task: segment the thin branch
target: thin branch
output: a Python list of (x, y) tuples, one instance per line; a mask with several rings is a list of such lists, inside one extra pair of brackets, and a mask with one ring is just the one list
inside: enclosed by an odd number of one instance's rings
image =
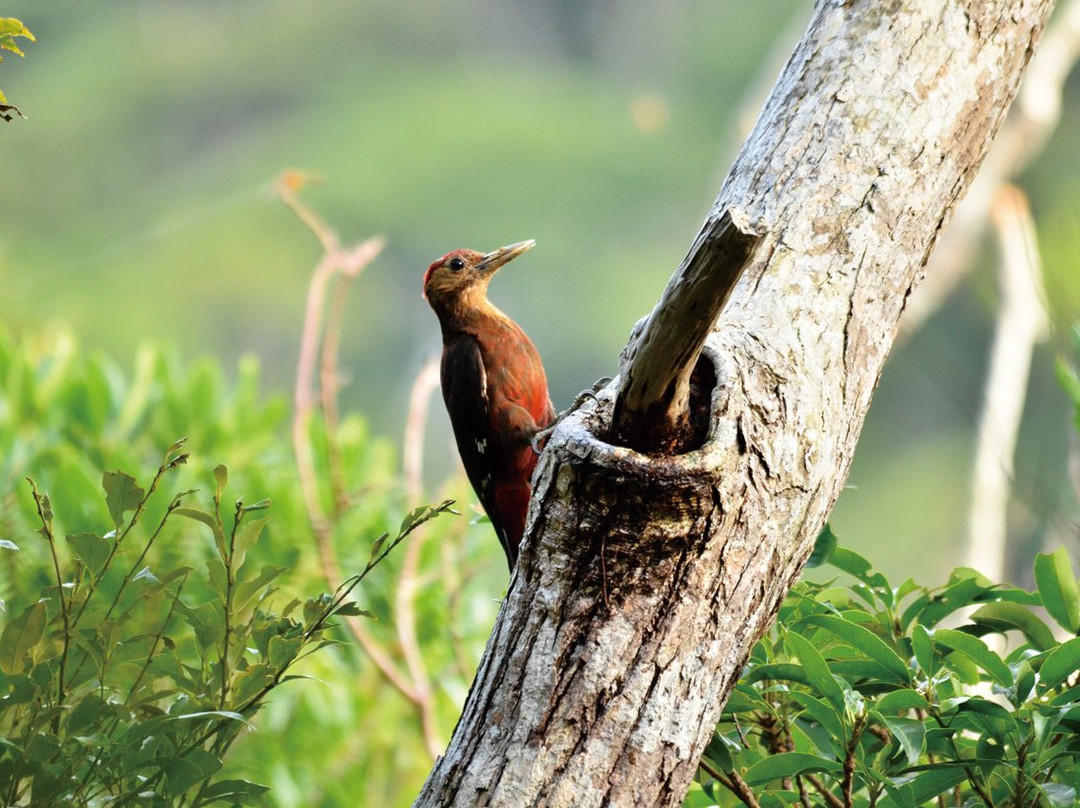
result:
[(476, 667), (476, 659), (467, 653), (459, 627), (467, 621), (460, 619), (460, 610), (466, 585), (476, 576), (476, 566), (465, 564), (465, 544), (468, 532), (468, 521), (463, 519), (454, 522), (450, 534), (440, 547), (442, 576), (441, 581), (447, 592), (447, 631), (456, 671), (464, 681), (468, 681), (473, 677)]
[(816, 776), (812, 774), (806, 774), (802, 775), (815, 789), (830, 808), (845, 808), (844, 803), (840, 798), (836, 797), (826, 785)]
[(343, 329), (348, 289), (351, 283), (367, 265), (373, 261), (385, 246), (385, 241), (381, 236), (372, 237), (349, 250), (339, 252), (335, 257), (336, 274), (324, 331), (320, 369), (320, 400), (327, 439), (326, 449), (329, 480), (335, 506), (338, 515), (349, 507), (349, 498), (346, 488), (343, 458), (338, 433), (339, 422), (338, 397), (342, 382), (338, 367), (341, 336)]
[(437, 359), (431, 358), (423, 364), (412, 385), (403, 439), (403, 465), (406, 493), (409, 503), (416, 503), (420, 501), (423, 491), (422, 472), (425, 429), (432, 395), (439, 385), (439, 363)]
[(619, 442), (645, 452), (672, 452), (686, 436), (689, 417), (690, 379), (705, 341), (760, 238), (741, 211), (727, 207), (720, 216), (707, 221), (641, 331), (633, 341), (622, 366), (614, 413), (614, 435)]
[(415, 597), (419, 588), (418, 573), (421, 550), (428, 531), (422, 529), (415, 534), (406, 548), (398, 583), (395, 589), (395, 622), (400, 645), (412, 683), (416, 705), (420, 715), (423, 734), (428, 751), (433, 761), (443, 750), (445, 743), (439, 736), (435, 720), (432, 683), (418, 641), (416, 628)]
[(708, 774), (727, 788), (745, 805), (749, 808), (760, 808), (760, 804), (749, 785), (743, 780), (737, 771), (732, 771), (725, 775), (715, 769), (703, 758), (699, 764)]
[(799, 804), (804, 808), (812, 808), (808, 791), (802, 775), (797, 775), (795, 779), (799, 795)]
[(1041, 271), (1034, 225), (1025, 196), (1016, 187), (1005, 185), (994, 200), (992, 214), (1000, 242), (1001, 307), (996, 328), (980, 421), (969, 522), (968, 566), (978, 569), (993, 580), (1001, 580), (1005, 574), (1006, 520), (1013, 461), (1034, 348), (1048, 334), (1049, 322), (1042, 300)]
[[(296, 192), (305, 183), (304, 175), (289, 171), (276, 182), (275, 189), (283, 201), (318, 239), (325, 253), (314, 271), (309, 287), (294, 393), (294, 412), (292, 424), (292, 441), (302, 493), (316, 543), (322, 573), (328, 582), (343, 580), (342, 573), (332, 541), (333, 523), (322, 505), (316, 468), (309, 432), (309, 420), (317, 399), (322, 401), (325, 416), (325, 398), (317, 396), (314, 376), (320, 336), (323, 332), (323, 318), (327, 289), (336, 273), (348, 278), (354, 277), (382, 250), (382, 239), (371, 239), (346, 252), (342, 250), (336, 234), (309, 208), (298, 200)], [(386, 679), (411, 702), (417, 703), (417, 691), (358, 618), (350, 617), (343, 622)], [(328, 366), (324, 354), (323, 369)], [(336, 413), (336, 402), (332, 411)]]
[[(405, 551), (405, 555), (395, 593), (395, 609), (398, 640), (414, 687), (426, 746), (433, 760), (443, 751), (446, 742), (439, 737), (434, 711), (434, 691), (418, 641), (415, 597), (422, 585), (418, 575), (421, 551), (427, 534), (422, 529), (414, 537)], [(433, 358), (423, 365), (412, 386), (405, 428), (403, 455), (407, 497), (411, 503), (419, 502), (423, 494), (422, 477), (424, 433), (431, 396), (439, 384), (439, 364)]]

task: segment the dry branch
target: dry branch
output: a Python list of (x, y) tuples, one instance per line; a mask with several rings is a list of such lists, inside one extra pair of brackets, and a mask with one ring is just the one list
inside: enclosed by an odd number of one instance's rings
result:
[(738, 210), (726, 209), (716, 218), (709, 218), (642, 329), (625, 352), (615, 404), (614, 441), (647, 452), (670, 452), (685, 444), (689, 431), (690, 380), (702, 348), (760, 236)]
[(1000, 245), (1001, 306), (997, 321), (979, 428), (969, 520), (969, 539), (967, 564), (995, 580), (1004, 580), (1006, 551), (1006, 520), (1015, 449), (1027, 391), (1032, 355), (1038, 342), (1046, 338), (1050, 325), (1043, 301), (1040, 263), (1034, 224), (1024, 193), (1012, 186), (1004, 186), (997, 195), (992, 210)]

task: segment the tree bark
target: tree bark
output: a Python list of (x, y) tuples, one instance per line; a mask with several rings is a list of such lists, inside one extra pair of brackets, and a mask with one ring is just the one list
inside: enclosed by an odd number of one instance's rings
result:
[(682, 800), (726, 698), (749, 652), (798, 574), (846, 478), (858, 434), (906, 302), (942, 226), (972, 178), (1006, 110), (1052, 6), (1052, 1), (822, 0), (728, 176), (702, 232), (711, 232), (728, 208), (740, 210), (762, 235), (702, 351), (715, 376), (705, 443), (681, 455), (648, 455), (608, 443), (617, 381), (558, 425), (538, 465), (522, 555), (453, 738), (415, 804), (421, 806), (674, 806)]

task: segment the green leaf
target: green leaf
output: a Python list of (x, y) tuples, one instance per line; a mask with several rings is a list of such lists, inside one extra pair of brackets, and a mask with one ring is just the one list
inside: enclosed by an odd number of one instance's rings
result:
[(219, 464), (214, 468), (213, 473), (215, 478), (216, 494), (216, 500), (220, 501), (223, 493), (228, 481), (228, 468), (223, 464)]
[(224, 719), (237, 722), (243, 725), (253, 731), (254, 727), (240, 712), (225, 710), (209, 710), (190, 713), (172, 717), (178, 721), (212, 719)]
[(95, 693), (88, 693), (79, 700), (68, 715), (65, 728), (69, 734), (86, 734), (87, 730), (96, 726), (100, 728), (103, 722), (115, 714), (111, 706)]
[(237, 569), (242, 565), (246, 552), (260, 537), (265, 527), (269, 522), (270, 518), (263, 518), (250, 521), (245, 521), (237, 532), (234, 544), (234, 565)]
[(231, 697), (234, 705), (240, 708), (246, 707), (249, 701), (273, 681), (273, 673), (267, 664), (257, 664), (250, 667), (235, 678), (231, 690)]
[(233, 804), (253, 804), (269, 791), (268, 787), (240, 779), (229, 779), (218, 781), (207, 786), (202, 792), (197, 806), (206, 806), (218, 802), (229, 802)]
[(934, 655), (931, 638), (927, 629), (919, 623), (912, 627), (911, 638), (914, 655), (919, 666), (928, 677), (932, 677), (934, 673)]
[(827, 522), (816, 539), (814, 548), (805, 565), (808, 569), (820, 566), (829, 561), (838, 544), (838, 539), (832, 531), (830, 526)]
[(334, 616), (340, 617), (349, 616), (360, 616), (371, 619), (377, 619), (377, 615), (373, 612), (369, 610), (360, 608), (355, 602), (347, 601), (333, 611)]
[(1063, 643), (1048, 654), (1043, 661), (1039, 670), (1040, 684), (1047, 689), (1052, 689), (1065, 682), (1067, 678), (1080, 669), (1080, 638), (1073, 638)]
[(936, 644), (944, 646), (965, 656), (989, 674), (1000, 686), (1007, 687), (1014, 685), (1013, 676), (1009, 668), (999, 656), (991, 651), (980, 639), (960, 631), (941, 628), (934, 631), (933, 640)]
[(840, 570), (862, 581), (872, 568), (871, 562), (853, 551), (846, 548), (838, 547), (830, 556), (828, 563)]
[(769, 663), (752, 667), (740, 680), (744, 684), (752, 684), (762, 681), (771, 680), (792, 681), (809, 686), (814, 685), (803, 667), (794, 663)]
[(985, 596), (987, 591), (975, 577), (963, 577), (952, 580), (952, 576), (950, 582), (941, 592), (931, 595), (926, 594), (916, 599), (904, 610), (900, 620), (901, 626), (906, 627), (916, 621), (929, 629), (943, 619), (956, 611), (966, 608)]
[(109, 541), (93, 533), (81, 533), (74, 535), (69, 535), (65, 537), (76, 555), (91, 573), (95, 576), (102, 571), (111, 551), (111, 545)]
[(106, 493), (106, 502), (114, 525), (118, 530), (124, 521), (124, 513), (135, 509), (145, 497), (145, 493), (133, 477), (121, 471), (105, 471), (102, 478), (102, 485)]
[(1076, 790), (1074, 787), (1060, 783), (1043, 783), (1036, 786), (1041, 789), (1052, 808), (1075, 808), (1076, 804)]
[(873, 660), (894, 676), (899, 683), (911, 684), (910, 671), (903, 659), (878, 636), (862, 626), (833, 615), (811, 615), (800, 622), (819, 626), (840, 639), (849, 647)]
[(181, 613), (190, 626), (194, 629), (199, 646), (205, 650), (216, 646), (221, 640), (224, 633), (223, 619), (218, 602), (213, 601), (207, 602), (193, 609), (178, 600), (176, 604), (177, 611)]
[(226, 591), (228, 587), (228, 575), (224, 564), (220, 558), (211, 558), (206, 562), (208, 578), (208, 582), (212, 590), (223, 599), (226, 597)]
[(200, 522), (211, 528), (216, 546), (220, 556), (223, 560), (227, 555), (227, 550), (225, 537), (223, 529), (214, 515), (200, 509), (188, 507), (180, 507), (175, 509), (174, 513)]
[(844, 727), (838, 712), (824, 701), (802, 691), (793, 691), (787, 695), (797, 704), (802, 707), (808, 717), (826, 729), (830, 737), (830, 741), (836, 744), (837, 750), (840, 754), (845, 743), (845, 734)]
[(917, 764), (925, 743), (925, 727), (921, 721), (913, 719), (882, 716), (883, 721), (893, 738), (904, 752), (909, 766)]
[(842, 772), (842, 766), (838, 762), (802, 752), (788, 752), (768, 756), (749, 767), (742, 778), (751, 786), (763, 785), (772, 781), (802, 774), (822, 772), (837, 774)]
[(1072, 634), (1077, 634), (1080, 627), (1080, 595), (1075, 578), (1072, 573), (1067, 553), (1064, 547), (1059, 547), (1053, 554), (1037, 554), (1034, 566), (1037, 589), (1047, 611), (1056, 622)]
[(1029, 609), (1018, 604), (1007, 602), (994, 602), (982, 606), (971, 615), (971, 620), (977, 624), (984, 625), (1001, 632), (1012, 629), (1019, 630), (1032, 645), (1039, 650), (1045, 650), (1057, 644), (1051, 631), (1041, 619)]
[(372, 545), (369, 557), (369, 563), (375, 559), (379, 554), (382, 548), (389, 536), (387, 533), (384, 533), (376, 538), (372, 544)]
[(45, 602), (38, 601), (10, 620), (0, 635), (0, 670), (9, 675), (21, 673), (30, 667), (30, 653), (42, 637), (47, 618)]
[(968, 775), (961, 766), (941, 766), (922, 771), (915, 775), (897, 779), (896, 784), (897, 790), (906, 795), (903, 803), (894, 801), (881, 803), (882, 808), (894, 808), (894, 806), (909, 805), (921, 806), (933, 798), (950, 791), (958, 785), (966, 781)]
[(252, 579), (239, 582), (236, 587), (233, 603), (235, 613), (240, 615), (251, 602), (255, 598), (263, 594), (264, 590), (284, 572), (286, 568), (264, 565), (257, 576)]
[(714, 765), (722, 771), (728, 772), (736, 768), (732, 753), (739, 754), (742, 750), (740, 742), (732, 739), (722, 732), (716, 730), (704, 754)]
[(184, 756), (171, 758), (164, 763), (163, 768), (166, 778), (169, 795), (174, 798), (184, 793), (194, 786), (210, 777), (221, 768), (222, 762), (217, 756), (203, 749), (196, 747), (188, 751)]
[(814, 687), (832, 706), (839, 716), (845, 715), (846, 703), (844, 690), (830, 670), (823, 657), (815, 646), (795, 631), (789, 631), (785, 636), (785, 641), (792, 649), (804, 668)]
[(910, 689), (900, 689), (886, 694), (878, 699), (875, 706), (880, 713), (887, 714), (907, 711), (914, 709), (927, 709), (929, 705), (926, 699), (917, 691)]
[(293, 637), (274, 636), (270, 639), (268, 649), (268, 657), (271, 668), (275, 670), (282, 670), (293, 662), (303, 643), (303, 636), (299, 634)]

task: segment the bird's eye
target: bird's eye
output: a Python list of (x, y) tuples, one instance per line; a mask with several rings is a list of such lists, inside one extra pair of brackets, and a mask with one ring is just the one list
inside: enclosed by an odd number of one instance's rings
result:
[(459, 271), (465, 268), (465, 262), (462, 258), (458, 257), (454, 257), (449, 261), (447, 265), (450, 269), (454, 271)]

